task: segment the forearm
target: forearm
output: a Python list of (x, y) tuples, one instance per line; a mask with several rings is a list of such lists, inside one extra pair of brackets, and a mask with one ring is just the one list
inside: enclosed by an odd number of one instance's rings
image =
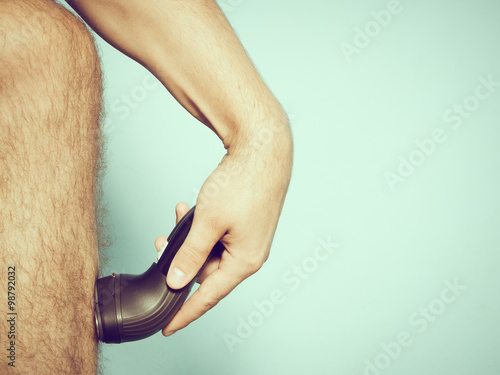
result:
[(287, 119), (280, 105), (262, 80), (228, 22), (214, 0), (186, 1), (168, 0), (158, 1), (126, 0), (67, 0), (70, 4), (98, 34), (118, 49), (140, 63), (153, 73), (190, 113), (217, 133), (226, 148), (242, 143), (250, 143), (261, 127), (267, 127), (275, 133), (289, 134)]

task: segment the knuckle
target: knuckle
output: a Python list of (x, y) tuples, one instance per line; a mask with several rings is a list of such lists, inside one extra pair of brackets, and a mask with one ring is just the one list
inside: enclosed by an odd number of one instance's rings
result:
[(204, 211), (203, 209), (202, 218), (204, 230), (204, 233), (212, 233), (216, 232), (220, 225), (221, 223), (221, 219), (220, 221), (221, 216), (217, 210), (213, 208), (209, 208), (207, 207)]
[(263, 262), (259, 260), (254, 258), (250, 258), (245, 261), (244, 267), (246, 272), (245, 273), (249, 276), (254, 274), (255, 273), (262, 267), (263, 263)]
[(182, 252), (183, 258), (185, 262), (190, 264), (191, 265), (198, 265), (204, 262), (204, 259), (202, 254), (197, 250), (197, 246), (195, 244), (185, 241), (183, 247)]
[(206, 312), (216, 306), (218, 303), (223, 297), (216, 291), (208, 291), (204, 296), (202, 304), (202, 312)]
[(218, 300), (214, 298), (210, 298), (206, 300), (205, 300), (203, 305), (203, 309), (205, 312), (208, 311), (214, 307), (218, 304), (219, 300)]

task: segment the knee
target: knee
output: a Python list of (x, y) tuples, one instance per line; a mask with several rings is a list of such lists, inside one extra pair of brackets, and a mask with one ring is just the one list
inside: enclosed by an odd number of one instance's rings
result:
[(0, 44), (2, 48), (0, 52), (0, 75), (5, 74), (9, 75), (12, 80), (20, 80), (24, 77), (28, 77), (30, 82), (46, 79), (51, 80), (70, 81), (75, 78), (79, 80), (93, 80), (100, 79), (100, 71), (98, 55), (92, 37), (84, 24), (64, 8), (51, 0), (5, 0), (0, 2)]

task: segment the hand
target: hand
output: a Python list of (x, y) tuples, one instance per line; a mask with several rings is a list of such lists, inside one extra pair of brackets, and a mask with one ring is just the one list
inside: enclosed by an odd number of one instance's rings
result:
[[(192, 227), (185, 241), (172, 262), (167, 278), (168, 285), (174, 289), (182, 288), (194, 277), (203, 265), (217, 241), (221, 242), (225, 248), (222, 254), (216, 254), (207, 262), (198, 279), (200, 286), (181, 308), (174, 318), (163, 330), (163, 335), (168, 336), (185, 327), (213, 307), (240, 283), (259, 269), (267, 259), (290, 180), (292, 163), (292, 152), (291, 137), (272, 137), (261, 144), (226, 154), (219, 165), (204, 183), (197, 199)], [(180, 202), (176, 207), (177, 222), (189, 211), (189, 205)], [(167, 238), (161, 235), (154, 243), (158, 252)]]

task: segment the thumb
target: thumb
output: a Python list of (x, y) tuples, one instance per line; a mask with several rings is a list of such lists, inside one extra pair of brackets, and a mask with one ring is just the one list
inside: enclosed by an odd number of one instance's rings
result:
[(212, 249), (218, 241), (225, 233), (225, 229), (214, 225), (210, 225), (210, 220), (203, 215), (203, 211), (198, 211), (195, 209), (191, 228), (184, 242), (174, 258), (169, 269), (167, 276), (167, 283), (171, 289), (180, 289), (190, 282), (194, 278), (205, 262), (209, 255)]

